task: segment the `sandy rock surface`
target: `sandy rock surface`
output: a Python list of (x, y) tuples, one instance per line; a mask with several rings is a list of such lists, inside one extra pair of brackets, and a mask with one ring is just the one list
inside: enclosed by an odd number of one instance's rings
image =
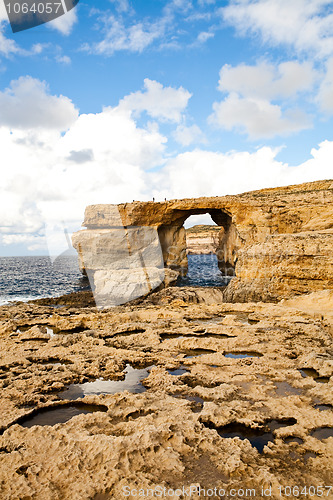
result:
[[(320, 299), (325, 306), (320, 312), (313, 305), (315, 300), (309, 296), (279, 303), (221, 304), (221, 290), (168, 288), (139, 303), (97, 312), (88, 294), (54, 300), (0, 307), (0, 408), (0, 499), (106, 499), (135, 498), (135, 494), (124, 497), (124, 491), (152, 488), (223, 488), (227, 494), (232, 489), (254, 489), (256, 498), (262, 498), (261, 488), (271, 488), (270, 498), (281, 499), (279, 487), (315, 487), (329, 485), (332, 478), (333, 437), (333, 376), (332, 319), (329, 296), (323, 294)], [(76, 404), (77, 414), (61, 424), (50, 420), (53, 412), (71, 411)], [(49, 425), (26, 427), (28, 419), (40, 414)], [(213, 496), (194, 493), (191, 498), (224, 498), (217, 494)], [(300, 498), (321, 498), (304, 490)], [(106, 394), (109, 381), (113, 381), (113, 394)], [(186, 498), (178, 492), (173, 498)], [(126, 380), (132, 383), (126, 390)]]

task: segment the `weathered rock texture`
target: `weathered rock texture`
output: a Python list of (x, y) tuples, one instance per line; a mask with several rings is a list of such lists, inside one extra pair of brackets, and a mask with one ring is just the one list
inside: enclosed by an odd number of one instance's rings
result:
[[(116, 227), (147, 226), (155, 228), (158, 232), (163, 254), (164, 265), (175, 270), (186, 269), (187, 265), (186, 248), (186, 236), (183, 224), (190, 215), (209, 213), (215, 223), (221, 227), (217, 254), (220, 268), (223, 273), (236, 276), (227, 287), (225, 299), (231, 301), (262, 300), (275, 301), (295, 294), (333, 288), (333, 180), (326, 180), (311, 183), (256, 191), (234, 196), (173, 200), (162, 203), (140, 202), (117, 205), (93, 205), (86, 208), (84, 225), (88, 229), (77, 233), (73, 236), (73, 244), (81, 256), (82, 267), (87, 267), (80, 251), (80, 245), (85, 238), (93, 240), (100, 237), (102, 233)], [(98, 258), (94, 265), (99, 269)]]
[[(107, 311), (97, 311), (95, 307), (73, 307), (73, 297), (57, 299), (0, 307), (0, 500), (116, 500), (124, 498), (124, 488), (140, 489), (196, 487), (225, 489), (225, 495), (193, 494), (190, 498), (246, 498), (237, 490), (252, 489), (251, 498), (262, 499), (261, 488), (271, 488), (270, 499), (293, 498), (332, 498), (332, 493), (321, 495), (319, 487), (331, 484), (333, 457), (333, 409), (332, 293), (322, 292), (278, 304), (222, 304), (220, 289), (180, 289), (175, 287), (162, 290), (136, 305), (119, 306)], [(37, 412), (64, 408), (74, 402), (68, 400), (69, 392), (61, 393), (72, 384), (123, 379), (129, 362), (135, 369), (147, 368), (146, 378), (142, 382), (145, 393), (129, 393), (120, 386), (116, 393), (81, 394), (80, 404), (97, 405), (96, 412), (76, 415), (65, 423), (46, 421), (47, 426), (22, 427), (24, 420)], [(299, 487), (303, 495), (282, 495), (279, 487)], [(259, 450), (254, 439), (264, 435), (269, 425), (274, 428)], [(177, 494), (172, 497), (179, 500), (190, 497)], [(236, 430), (232, 436), (226, 432), (230, 427)]]

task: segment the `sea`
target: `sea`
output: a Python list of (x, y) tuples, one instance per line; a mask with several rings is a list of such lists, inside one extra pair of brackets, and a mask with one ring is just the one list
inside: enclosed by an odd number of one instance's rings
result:
[(180, 277), (177, 282), (177, 286), (191, 286), (195, 287), (199, 286), (208, 287), (223, 287), (227, 286), (231, 278), (232, 277), (227, 277), (222, 274), (218, 267), (218, 262), (216, 254), (188, 254), (188, 271), (186, 277)]
[(70, 293), (89, 289), (89, 282), (81, 273), (79, 269), (77, 256), (60, 256), (53, 263), (50, 257), (46, 256), (30, 256), (26, 257), (0, 257), (0, 305), (6, 304), (17, 301), (27, 301), (42, 298), (56, 297)]
[[(12, 302), (21, 301), (26, 302), (34, 299), (56, 297), (66, 294), (90, 289), (88, 280), (80, 273), (77, 256), (60, 256), (53, 262), (49, 256), (29, 256), (27, 257), (0, 257), (0, 305), (8, 304)], [(230, 279), (223, 276), (218, 268), (216, 255), (188, 255), (189, 268), (187, 276), (178, 280), (176, 286), (195, 286), (222, 287), (227, 285)]]

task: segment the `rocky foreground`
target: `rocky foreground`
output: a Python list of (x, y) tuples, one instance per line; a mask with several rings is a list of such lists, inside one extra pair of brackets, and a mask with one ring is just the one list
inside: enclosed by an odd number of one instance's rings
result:
[[(333, 432), (333, 347), (333, 291), (322, 291), (277, 303), (222, 303), (222, 291), (218, 289), (168, 288), (134, 304), (98, 312), (89, 293), (0, 308), (0, 382), (1, 386), (0, 441), (0, 499), (7, 499), (110, 499), (129, 498), (144, 497), (147, 488), (174, 489), (192, 486), (192, 498), (281, 498), (333, 498), (333, 490), (324, 487), (332, 484)], [(173, 498), (188, 498), (188, 490), (176, 492)], [(30, 426), (41, 417), (48, 425)], [(71, 411), (75, 416), (63, 423), (55, 422), (66, 420)], [(120, 385), (109, 384), (110, 379)], [(115, 394), (102, 394), (108, 390)]]

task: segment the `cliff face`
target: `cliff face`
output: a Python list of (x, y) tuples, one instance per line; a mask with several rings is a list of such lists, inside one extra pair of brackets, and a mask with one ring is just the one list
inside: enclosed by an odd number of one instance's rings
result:
[[(326, 180), (312, 183), (255, 191), (235, 196), (174, 200), (161, 203), (141, 202), (117, 205), (95, 205), (87, 207), (83, 224), (87, 229), (73, 235), (73, 245), (79, 252), (83, 269), (88, 267), (84, 261), (82, 246), (83, 241), (89, 241), (92, 249), (103, 233), (116, 229), (136, 226), (149, 227), (155, 230), (161, 245), (164, 267), (176, 270), (187, 268), (185, 229), (182, 225), (190, 215), (209, 213), (216, 224), (220, 226), (219, 240), (217, 254), (221, 271), (236, 276), (227, 287), (224, 298), (231, 301), (264, 300), (277, 300), (295, 295), (329, 288), (333, 288), (332, 264), (333, 236), (333, 180)], [(96, 270), (100, 268), (97, 258), (89, 262), (90, 269)], [(108, 246), (104, 247), (104, 251), (108, 254)]]
[(186, 242), (187, 254), (215, 254), (219, 246), (219, 234), (222, 228), (218, 226), (200, 225), (196, 225), (186, 230)]

